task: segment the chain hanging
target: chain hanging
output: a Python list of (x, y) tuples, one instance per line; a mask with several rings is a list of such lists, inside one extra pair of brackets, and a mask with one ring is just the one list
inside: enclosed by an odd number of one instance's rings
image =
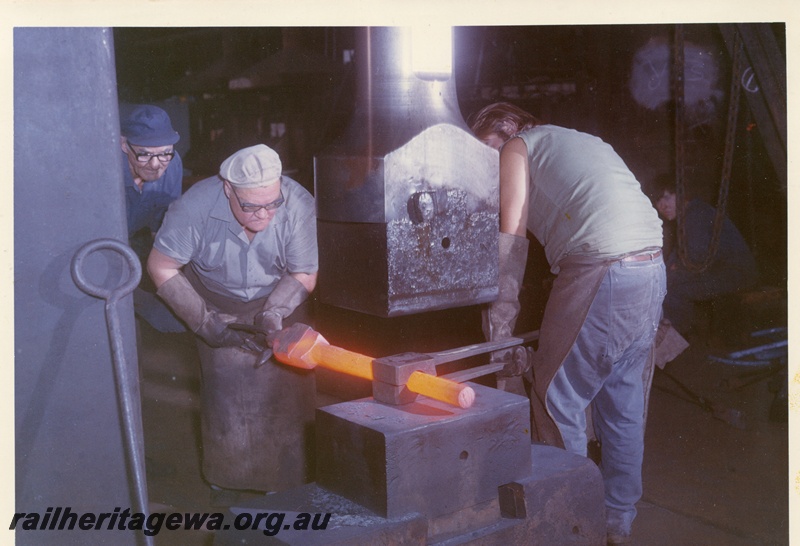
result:
[(678, 239), (677, 243), (680, 259), (684, 262), (684, 250), (686, 240), (684, 216), (685, 212), (684, 204), (685, 200), (684, 175), (685, 156), (684, 147), (684, 130), (685, 126), (684, 115), (684, 96), (685, 92), (684, 75), (684, 43), (683, 28), (682, 24), (677, 24), (674, 29), (673, 50), (672, 85), (673, 89), (675, 122), (674, 130), (675, 148), (675, 163), (676, 219), (678, 231)]
[(678, 256), (685, 267), (692, 271), (701, 272), (707, 269), (717, 254), (722, 228), (724, 223), (735, 145), (737, 122), (741, 91), (742, 46), (738, 32), (734, 31), (733, 57), (724, 154), (721, 180), (711, 238), (705, 258), (699, 263), (693, 263), (688, 254), (685, 214), (686, 202), (685, 198), (684, 171), (685, 158), (684, 153), (684, 45), (682, 25), (676, 25), (673, 46), (673, 94), (675, 101), (675, 135), (676, 217), (678, 233)]

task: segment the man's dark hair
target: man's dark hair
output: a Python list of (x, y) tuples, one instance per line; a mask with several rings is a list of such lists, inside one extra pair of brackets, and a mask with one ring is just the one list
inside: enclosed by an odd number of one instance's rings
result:
[(665, 193), (676, 194), (676, 183), (674, 174), (670, 173), (661, 173), (655, 177), (653, 181), (650, 185), (648, 194), (653, 203), (657, 202)]

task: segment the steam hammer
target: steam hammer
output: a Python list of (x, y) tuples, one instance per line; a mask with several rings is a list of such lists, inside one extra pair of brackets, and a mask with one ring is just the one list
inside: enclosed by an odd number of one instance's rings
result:
[[(316, 365), (372, 381), (373, 396), (377, 401), (394, 405), (401, 405), (415, 402), (418, 393), (463, 408), (469, 408), (475, 400), (475, 394), (472, 388), (447, 378), (436, 376), (436, 365), (479, 354), (511, 347), (538, 338), (538, 331), (518, 337), (478, 344), (442, 352), (426, 354), (410, 352), (377, 359), (330, 345), (323, 336), (305, 324), (296, 323), (280, 332), (273, 344), (275, 358), (285, 364), (312, 370)], [(503, 365), (491, 364), (485, 367), (484, 374), (499, 370)]]

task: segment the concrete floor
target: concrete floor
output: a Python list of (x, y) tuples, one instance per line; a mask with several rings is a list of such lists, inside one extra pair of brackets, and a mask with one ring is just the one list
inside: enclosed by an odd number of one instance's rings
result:
[[(766, 380), (736, 389), (729, 388), (743, 369), (708, 361), (707, 354), (724, 354), (739, 347), (728, 347), (712, 336), (698, 335), (690, 338), (691, 346), (665, 369), (694, 392), (721, 406), (743, 412), (747, 429), (741, 430), (692, 403), (672, 380), (660, 373), (655, 376), (648, 423), (644, 469), (644, 492), (634, 530), (634, 544), (650, 546), (683, 544), (722, 545), (780, 545), (789, 543), (788, 470), (788, 423), (769, 420), (770, 407), (775, 396)], [(200, 475), (198, 441), (199, 376), (193, 339), (189, 334), (161, 334), (141, 324), (139, 358), (142, 375), (143, 409), (147, 471), (151, 512), (217, 512), (224, 509), (211, 506), (209, 489)], [(156, 544), (207, 545), (213, 542), (212, 531), (162, 531), (156, 538)], [(321, 394), (320, 405), (332, 402)]]

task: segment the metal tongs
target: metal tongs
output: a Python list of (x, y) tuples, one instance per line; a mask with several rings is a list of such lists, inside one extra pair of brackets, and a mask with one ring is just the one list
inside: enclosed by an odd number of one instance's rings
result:
[(259, 353), (259, 357), (254, 364), (254, 368), (258, 369), (264, 365), (273, 355), (273, 351), (270, 343), (263, 331), (251, 324), (239, 323), (230, 323), (227, 327), (235, 330), (244, 332), (253, 335), (245, 341), (244, 349), (249, 350), (255, 353)]

